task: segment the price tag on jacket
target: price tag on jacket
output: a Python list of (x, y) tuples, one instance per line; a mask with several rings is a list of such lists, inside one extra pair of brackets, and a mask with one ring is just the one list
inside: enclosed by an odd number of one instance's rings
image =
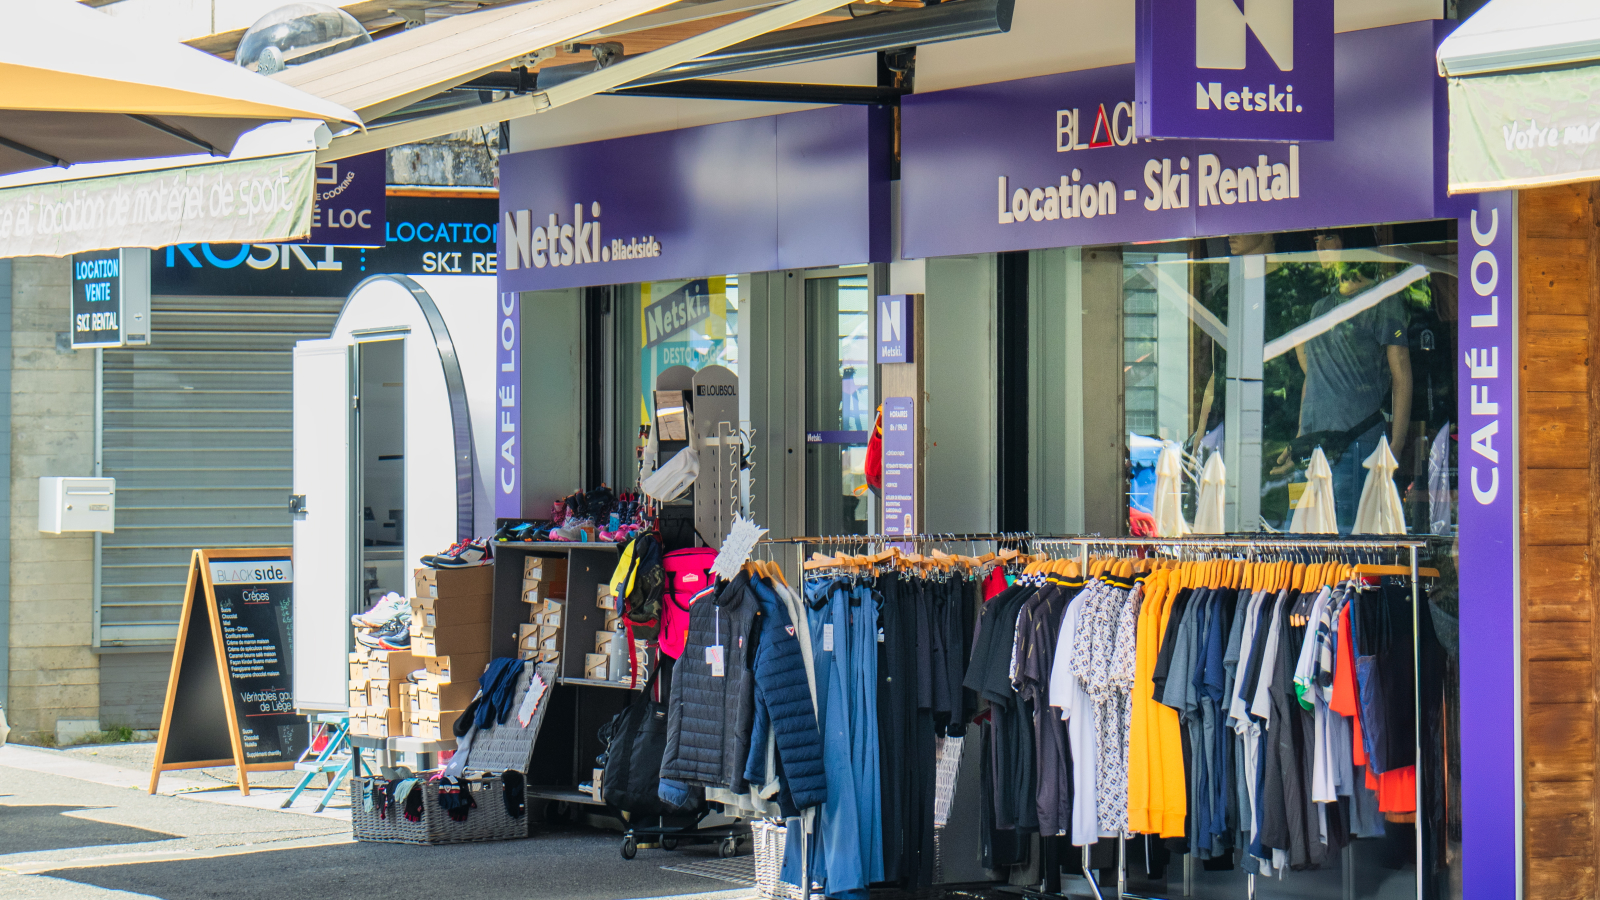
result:
[(834, 626), (831, 622), (823, 624), (823, 650), (829, 652), (834, 651)]
[(712, 677), (724, 677), (725, 673), (724, 648), (719, 645), (706, 646), (706, 661), (710, 668)]

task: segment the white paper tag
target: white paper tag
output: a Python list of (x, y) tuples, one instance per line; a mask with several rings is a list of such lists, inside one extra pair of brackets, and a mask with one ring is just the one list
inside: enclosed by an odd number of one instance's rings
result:
[(885, 643), (885, 632), (881, 627), (877, 632), (877, 643)]
[(535, 673), (531, 679), (529, 687), (518, 710), (517, 716), (521, 727), (526, 728), (531, 721), (548, 686), (539, 674)]
[(706, 661), (710, 668), (712, 677), (725, 677), (724, 647), (717, 645), (711, 645), (706, 648)]
[(834, 650), (834, 627), (832, 623), (825, 623), (823, 629), (823, 650), (830, 652)]

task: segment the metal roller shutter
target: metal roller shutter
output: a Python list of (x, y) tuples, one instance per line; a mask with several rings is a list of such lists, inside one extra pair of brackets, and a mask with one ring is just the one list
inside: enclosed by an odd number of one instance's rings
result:
[(190, 551), (195, 548), (290, 546), (291, 520), (287, 507), (291, 484), (292, 434), (292, 348), (295, 342), (330, 335), (344, 298), (156, 297), (152, 300), (153, 338), (151, 347), (103, 351), (100, 421), (102, 474), (118, 479), (116, 533), (101, 536), (98, 553), (97, 636), (100, 646), (163, 644), (175, 639)]

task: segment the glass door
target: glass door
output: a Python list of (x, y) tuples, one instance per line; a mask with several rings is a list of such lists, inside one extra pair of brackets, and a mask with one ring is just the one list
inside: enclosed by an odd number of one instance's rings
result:
[(364, 611), (390, 590), (407, 597), (410, 566), (404, 556), (405, 522), (405, 342), (402, 337), (359, 341), (356, 346), (357, 390), (356, 418), (357, 472), (354, 534), (359, 536), (359, 583), (357, 603)]
[(871, 300), (867, 270), (863, 268), (829, 271), (805, 279), (806, 380), (805, 401), (806, 534), (864, 534), (874, 532), (874, 515), (865, 478), (866, 447), (876, 412), (873, 402), (870, 321)]

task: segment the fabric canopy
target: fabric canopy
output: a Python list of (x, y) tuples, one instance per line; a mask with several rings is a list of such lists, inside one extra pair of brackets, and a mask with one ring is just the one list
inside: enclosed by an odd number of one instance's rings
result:
[(226, 156), (241, 134), (270, 122), (301, 119), (360, 125), (360, 117), (342, 106), (247, 71), (219, 58), (152, 34), (136, 24), (112, 18), (71, 0), (32, 0), (8, 10), (7, 28), (0, 32), (0, 137), (0, 174), (74, 163), (176, 156), (204, 152)]
[(1458, 193), (1523, 188), (1600, 179), (1600, 125), (1596, 124), (1591, 99), (1600, 69), (1600, 5), (1591, 0), (1491, 0), (1442, 41), (1436, 55), (1439, 71), (1448, 78), (1450, 133), (1448, 191)]
[(387, 38), (289, 68), (272, 76), (277, 80), (357, 110), (368, 120), (390, 113), (547, 48), (557, 46), (619, 22), (666, 6), (673, 0), (538, 0), (449, 17)]
[(1539, 67), (1562, 66), (1600, 59), (1600, 5), (1590, 0), (1490, 0), (1442, 41), (1436, 55), (1440, 74), (1451, 78)]

